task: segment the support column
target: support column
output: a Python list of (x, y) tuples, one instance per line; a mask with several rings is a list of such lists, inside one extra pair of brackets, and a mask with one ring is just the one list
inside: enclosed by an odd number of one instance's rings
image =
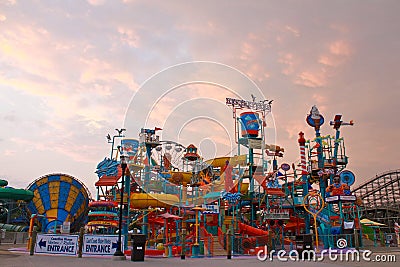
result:
[[(301, 163), (301, 167), (302, 181), (304, 182), (303, 187), (303, 196), (307, 195), (309, 191), (308, 188), (309, 188), (308, 173), (306, 163), (305, 144), (306, 141), (304, 137), (304, 133), (300, 131), (298, 141), (300, 148)], [(305, 221), (306, 234), (310, 234), (310, 216), (307, 212), (306, 214)]]

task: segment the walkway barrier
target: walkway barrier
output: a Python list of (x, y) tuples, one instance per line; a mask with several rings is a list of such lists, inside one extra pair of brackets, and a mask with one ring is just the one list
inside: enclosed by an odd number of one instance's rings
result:
[(0, 244), (26, 244), (28, 239), (28, 233), (26, 232), (13, 232), (5, 231), (0, 234)]

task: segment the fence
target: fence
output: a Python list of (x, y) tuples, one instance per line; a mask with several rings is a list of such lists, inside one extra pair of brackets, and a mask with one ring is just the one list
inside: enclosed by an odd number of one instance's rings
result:
[(13, 232), (5, 231), (0, 234), (0, 244), (26, 244), (28, 239), (28, 233), (26, 232)]

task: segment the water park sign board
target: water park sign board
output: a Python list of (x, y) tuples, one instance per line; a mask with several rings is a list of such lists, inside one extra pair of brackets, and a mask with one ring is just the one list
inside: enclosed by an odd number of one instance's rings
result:
[(347, 201), (351, 202), (356, 201), (356, 196), (354, 195), (338, 195), (334, 196), (326, 197), (325, 200), (327, 202), (331, 202), (340, 201), (338, 200), (343, 201)]
[(267, 111), (270, 112), (271, 110), (271, 101), (268, 103), (266, 103), (266, 101), (255, 102), (253, 101), (249, 101), (238, 99), (226, 98), (226, 105), (230, 105), (235, 107), (252, 109), (259, 110)]
[[(82, 254), (86, 255), (109, 256), (114, 254), (117, 248), (118, 235), (84, 235)], [(124, 237), (122, 235), (122, 240)], [(122, 245), (122, 251), (123, 249), (124, 245), (123, 247)], [(123, 240), (122, 241), (124, 244)]]
[(78, 235), (66, 235), (44, 234), (38, 234), (36, 243), (35, 248), (35, 253), (57, 254), (70, 255), (77, 255), (78, 239)]
[(203, 204), (202, 207), (202, 208), (206, 208), (205, 209), (203, 212), (203, 214), (219, 214), (219, 205), (207, 205)]

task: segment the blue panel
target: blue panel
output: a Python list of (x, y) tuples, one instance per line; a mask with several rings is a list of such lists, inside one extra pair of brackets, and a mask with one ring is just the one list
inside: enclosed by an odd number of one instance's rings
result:
[(33, 192), (37, 187), (37, 184), (35, 183), (31, 185), (28, 189), (29, 190)]
[(41, 199), (42, 202), (45, 210), (47, 210), (51, 209), (50, 197), (48, 183), (45, 183), (39, 187), (39, 192)]
[(69, 213), (63, 209), (58, 209), (57, 218), (57, 220), (64, 222), (66, 219)]
[(55, 181), (59, 181), (60, 180), (60, 176), (58, 175), (52, 175), (48, 177), (48, 182)]
[(52, 221), (45, 226), (45, 232), (47, 232), (51, 231), (51, 233), (54, 233), (54, 226), (58, 226), (62, 225), (62, 222), (58, 221), (59, 220), (56, 220)]
[(45, 218), (41, 218), (40, 221), (40, 223), (42, 226), (41, 232), (42, 231), (46, 233), (48, 230), (48, 226), (47, 228), (48, 224), (48, 222), (47, 218), (43, 217)]
[(81, 192), (80, 192), (77, 197), (72, 207), (70, 212), (72, 216), (75, 216), (82, 203), (86, 200), (85, 199), (82, 194)]
[(65, 209), (65, 207), (69, 194), (71, 186), (69, 183), (62, 181), (60, 181), (59, 198), (58, 203), (58, 207), (62, 209)]
[(38, 212), (37, 208), (36, 207), (33, 202), (32, 200), (27, 206), (27, 207), (32, 214), (37, 214)]
[(72, 181), (72, 185), (76, 186), (76, 189), (77, 187), (79, 191), (82, 187), (82, 186), (77, 180), (73, 179)]

